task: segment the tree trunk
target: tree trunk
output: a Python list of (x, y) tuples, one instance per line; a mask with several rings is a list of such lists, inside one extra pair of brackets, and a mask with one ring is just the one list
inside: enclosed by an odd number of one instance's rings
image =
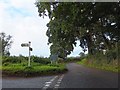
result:
[(88, 49), (88, 54), (92, 54), (93, 56), (93, 49), (92, 36), (90, 31), (86, 36), (87, 43)]

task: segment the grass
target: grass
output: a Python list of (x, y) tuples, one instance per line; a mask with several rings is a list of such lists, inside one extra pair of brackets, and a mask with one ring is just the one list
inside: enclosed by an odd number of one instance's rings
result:
[(5, 66), (2, 67), (3, 75), (5, 75), (12, 76), (10, 75), (15, 76), (26, 76), (24, 77), (29, 76), (36, 76), (47, 75), (51, 75), (55, 74), (64, 73), (66, 70), (67, 72), (67, 70), (64, 64), (52, 65), (51, 64), (45, 65), (39, 65), (38, 63), (34, 63), (31, 67), (25, 66), (24, 66), (21, 64), (13, 64)]
[(77, 62), (77, 64), (85, 65), (85, 66), (99, 69), (110, 71), (114, 72), (118, 72), (120, 70), (120, 66), (119, 68), (118, 65), (104, 64), (106, 63), (100, 64), (98, 64), (94, 62), (95, 63), (88, 63), (87, 59), (83, 59), (83, 60)]
[(2, 61), (2, 66), (0, 66), (0, 70), (2, 70), (3, 74), (2, 72), (3, 76), (7, 76), (5, 75), (10, 76), (36, 76), (47, 75), (51, 75), (56, 74), (63, 73), (68, 70), (66, 69), (65, 64), (51, 64), (50, 60), (49, 59), (49, 58), (40, 57), (36, 56), (31, 56), (31, 65), (30, 67), (26, 66), (28, 65), (28, 57), (26, 57), (21, 55), (19, 56), (3, 56)]

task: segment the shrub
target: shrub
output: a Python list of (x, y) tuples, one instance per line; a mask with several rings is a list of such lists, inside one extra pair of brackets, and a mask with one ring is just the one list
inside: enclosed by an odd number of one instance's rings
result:
[[(28, 57), (20, 56), (3, 56), (2, 60), (3, 58), (2, 63), (2, 64), (7, 63), (24, 63), (23, 66), (27, 63), (28, 63)], [(39, 57), (35, 56), (31, 56), (31, 62), (33, 62), (41, 64), (49, 64), (50, 62), (51, 61), (47, 58)]]
[(3, 66), (7, 66), (11, 63), (8, 62), (6, 63), (4, 63)]
[(14, 56), (3, 56), (2, 61), (3, 64), (8, 62), (9, 63), (21, 63), (22, 59), (20, 57)]
[(49, 62), (51, 61), (47, 58), (39, 57), (35, 56), (31, 56), (31, 60), (36, 63), (47, 64), (51, 63)]
[(2, 67), (3, 71), (3, 74), (9, 75), (20, 76), (26, 76), (24, 77), (32, 76), (47, 75), (55, 74), (62, 73), (68, 70), (66, 69), (65, 65), (61, 64), (57, 66), (55, 65), (51, 66), (53, 65), (49, 66), (51, 65), (46, 65), (36, 66), (38, 65), (34, 66), (29, 66), (31, 67), (25, 66), (23, 67), (22, 65), (18, 64), (13, 64), (8, 66), (4, 66)]

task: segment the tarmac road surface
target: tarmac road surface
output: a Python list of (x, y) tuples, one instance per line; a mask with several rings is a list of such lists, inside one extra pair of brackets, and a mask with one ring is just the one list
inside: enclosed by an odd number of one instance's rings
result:
[[(44, 90), (51, 88), (53, 89), (54, 87), (55, 89), (62, 88), (67, 88), (65, 89), (70, 88), (118, 88), (118, 73), (115, 73), (107, 71), (96, 69), (90, 68), (80, 65), (79, 65), (75, 63), (70, 63), (66, 65), (68, 66), (67, 67), (69, 71), (67, 73), (59, 75), (51, 76), (44, 76), (40, 77), (26, 78), (10, 77), (6, 77), (2, 78), (2, 88), (39, 88), (38, 89), (40, 88)], [(29, 89), (31, 90), (33, 89)]]

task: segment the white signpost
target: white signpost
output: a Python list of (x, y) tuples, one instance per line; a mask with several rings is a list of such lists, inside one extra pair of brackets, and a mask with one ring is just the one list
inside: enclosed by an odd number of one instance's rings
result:
[(21, 46), (24, 47), (29, 47), (29, 53), (28, 62), (28, 66), (32, 65), (30, 63), (30, 51), (32, 51), (32, 48), (30, 47), (31, 43), (29, 40), (29, 43), (22, 43)]
[(22, 43), (21, 46), (24, 47), (29, 47), (29, 44), (27, 43)]

